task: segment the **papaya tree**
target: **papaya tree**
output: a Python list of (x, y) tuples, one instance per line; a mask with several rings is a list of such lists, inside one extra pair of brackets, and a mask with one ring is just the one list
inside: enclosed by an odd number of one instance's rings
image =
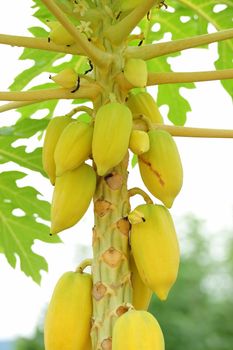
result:
[[(174, 136), (207, 137), (233, 137), (233, 131), (185, 127), (186, 115), (190, 108), (189, 102), (180, 94), (180, 87), (194, 87), (194, 82), (220, 80), (227, 93), (233, 96), (232, 85), (233, 71), (232, 64), (233, 34), (232, 23), (233, 1), (167, 0), (128, 0), (33, 0), (34, 16), (41, 22), (41, 26), (30, 28), (31, 36), (0, 34), (0, 43), (25, 48), (20, 60), (31, 59), (34, 64), (18, 75), (8, 91), (0, 93), (0, 100), (8, 102), (0, 106), (1, 113), (16, 109), (22, 114), (13, 126), (0, 128), (0, 158), (2, 165), (10, 161), (48, 177), (54, 189), (51, 210), (48, 203), (38, 199), (38, 192), (31, 187), (18, 187), (16, 181), (26, 176), (22, 171), (1, 172), (0, 179), (2, 198), (0, 206), (1, 222), (0, 246), (10, 265), (14, 267), (18, 254), (22, 271), (40, 283), (40, 270), (48, 268), (45, 259), (32, 251), (31, 247), (35, 239), (53, 243), (59, 241), (59, 233), (79, 223), (93, 200), (94, 220), (92, 247), (94, 256), (85, 260), (71, 272), (66, 272), (59, 280), (54, 290), (45, 320), (45, 350), (119, 349), (164, 349), (163, 334), (157, 321), (147, 310), (153, 291), (160, 300), (165, 300), (178, 275), (179, 263), (179, 246), (173, 221), (169, 209), (182, 188), (183, 176), (182, 164)], [(219, 59), (215, 62), (216, 70), (197, 72), (173, 72), (168, 59), (186, 49), (202, 46), (218, 42)], [(128, 188), (129, 155), (133, 154), (133, 165), (138, 164), (141, 177), (150, 195), (141, 188)], [(29, 138), (35, 135), (39, 138), (44, 137), (43, 147), (27, 153), (24, 146), (12, 147), (13, 143), (20, 138)], [(70, 100), (74, 106), (64, 115), (54, 115), (56, 104), (62, 100)], [(50, 72), (49, 80), (28, 90), (24, 89), (32, 80), (45, 72)], [(168, 118), (173, 125), (166, 125), (158, 107), (163, 104), (169, 105)], [(131, 209), (130, 198), (140, 194), (143, 204)], [(32, 119), (32, 114), (45, 109), (47, 114), (41, 119)], [(20, 208), (25, 215), (13, 218), (11, 213), (14, 208)], [(147, 90), (157, 85), (158, 91), (156, 100)], [(165, 42), (161, 40), (166, 32), (172, 33), (172, 40)], [(38, 218), (51, 221), (51, 226), (38, 222)], [(91, 274), (85, 272), (86, 266), (91, 266)], [(209, 33), (209, 23), (216, 30)]]

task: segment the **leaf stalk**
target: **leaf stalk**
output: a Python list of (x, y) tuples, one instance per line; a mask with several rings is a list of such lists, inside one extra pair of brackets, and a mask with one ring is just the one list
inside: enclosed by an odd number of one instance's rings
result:
[(127, 39), (127, 38), (132, 31), (137, 25), (140, 21), (155, 4), (159, 5), (160, 1), (156, 0), (146, 0), (148, 1), (144, 1), (142, 5), (137, 7), (124, 18), (119, 22), (109, 27), (104, 33), (105, 37), (107, 37), (113, 44), (118, 45)]
[(39, 90), (35, 90), (16, 92), (0, 92), (0, 100), (9, 101), (21, 101), (27, 104), (28, 101), (33, 101), (33, 103), (39, 102), (43, 100), (60, 99), (70, 99), (87, 98), (91, 100), (95, 99), (100, 91), (100, 87), (95, 84), (91, 84), (83, 84), (77, 91), (73, 93), (66, 89), (62, 88), (47, 89)]
[(0, 44), (3, 44), (13, 46), (43, 50), (63, 53), (77, 55), (84, 55), (84, 52), (81, 47), (80, 48), (78, 44), (71, 45), (73, 46), (59, 45), (52, 42), (48, 42), (48, 40), (44, 38), (38, 38), (30, 37), (18, 36), (12, 35), (0, 34)]
[(210, 71), (188, 72), (165, 72), (153, 73), (149, 73), (148, 78), (147, 86), (166, 84), (182, 83), (197, 82), (205, 81), (222, 80), (233, 79), (233, 69), (223, 69), (225, 70)]
[(139, 47), (129, 47), (126, 52), (127, 57), (139, 58), (147, 60), (177, 52), (195, 47), (225, 40), (233, 38), (233, 29), (226, 29), (228, 30), (217, 31), (219, 32), (208, 34), (200, 35), (183, 39), (166, 42), (146, 45)]
[(207, 138), (233, 138), (233, 130), (229, 129), (220, 129), (200, 128), (190, 127), (176, 126), (157, 124), (153, 124), (153, 129), (157, 129), (164, 130), (168, 132), (173, 136), (180, 137), (188, 137)]

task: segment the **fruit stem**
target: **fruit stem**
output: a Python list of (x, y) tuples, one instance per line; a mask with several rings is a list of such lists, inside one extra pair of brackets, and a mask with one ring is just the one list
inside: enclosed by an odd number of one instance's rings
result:
[(71, 45), (73, 46), (59, 45), (52, 42), (48, 42), (48, 40), (44, 38), (35, 38), (20, 36), (1, 34), (0, 35), (0, 44), (29, 48), (44, 50), (56, 52), (71, 54), (78, 55), (84, 55), (84, 52), (82, 48), (77, 44)]
[(153, 129), (153, 124), (149, 118), (144, 115), (139, 115), (138, 118), (136, 117), (135, 119), (140, 119), (144, 121), (145, 121), (145, 122), (147, 126), (148, 130)]
[(144, 1), (142, 5), (138, 6), (119, 22), (109, 27), (104, 33), (104, 34), (114, 45), (118, 45), (125, 41), (128, 37), (132, 31), (137, 25), (140, 21), (155, 4), (159, 4), (161, 2), (157, 0), (146, 0), (148, 1)]
[(81, 106), (77, 107), (71, 110), (70, 112), (66, 114), (67, 117), (71, 117), (75, 115), (78, 112), (83, 111), (87, 113), (88, 115), (93, 116), (93, 109), (89, 107), (85, 106)]
[(154, 73), (150, 73), (148, 76), (148, 81), (147, 86), (166, 84), (179, 83), (197, 82), (204, 81), (220, 80), (227, 79), (233, 79), (233, 69), (224, 69), (222, 70), (212, 71), (190, 72), (170, 72)]
[(82, 261), (77, 267), (75, 271), (80, 273), (84, 273), (82, 272), (84, 271), (86, 267), (92, 266), (92, 264), (93, 260), (91, 259), (86, 259)]
[(129, 59), (131, 57), (136, 58), (140, 58), (146, 60), (152, 59), (156, 57), (160, 57), (161, 56), (199, 46), (208, 44), (233, 38), (233, 29), (228, 29), (226, 30), (222, 30), (215, 33), (200, 35), (183, 39), (172, 41), (154, 44), (146, 45), (139, 47), (129, 47), (126, 51), (126, 55)]
[(137, 187), (135, 187), (133, 188), (129, 190), (128, 189), (128, 193), (129, 197), (134, 197), (132, 196), (138, 195), (142, 196), (142, 197), (147, 204), (153, 204), (153, 202), (149, 195), (141, 189)]
[(92, 100), (95, 99), (100, 91), (100, 87), (96, 84), (84, 83), (77, 91), (72, 93), (68, 89), (60, 88), (47, 89), (39, 90), (35, 90), (15, 92), (0, 92), (0, 100), (11, 101), (31, 101), (38, 102), (42, 100), (61, 99), (68, 99), (87, 98)]
[(99, 49), (94, 45), (90, 42), (89, 42), (87, 37), (79, 31), (56, 4), (54, 1), (50, 0), (42, 0), (42, 1), (50, 11), (73, 37), (83, 50), (86, 56), (88, 56), (91, 61), (100, 67), (105, 67), (110, 65), (112, 60), (112, 55), (103, 51)]
[(233, 130), (227, 129), (219, 129), (199, 128), (190, 127), (174, 126), (158, 124), (153, 124), (153, 129), (157, 129), (164, 130), (168, 132), (173, 136), (192, 137), (216, 138), (233, 138)]

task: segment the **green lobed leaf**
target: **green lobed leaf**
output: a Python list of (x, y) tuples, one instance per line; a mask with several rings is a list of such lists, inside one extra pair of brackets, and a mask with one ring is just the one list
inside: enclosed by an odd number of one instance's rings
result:
[(26, 146), (21, 146), (13, 148), (12, 144), (15, 140), (16, 139), (11, 137), (5, 136), (7, 137), (0, 136), (0, 163), (2, 164), (11, 161), (16, 163), (23, 167), (25, 167), (31, 170), (37, 171), (43, 174), (45, 174), (42, 167), (41, 156), (42, 158), (42, 149), (40, 148), (37, 149), (32, 152), (28, 153), (26, 151)]
[[(220, 30), (232, 28), (233, 0), (225, 0), (221, 1), (211, 0), (207, 1), (197, 0), (181, 0), (177, 1), (171, 0), (166, 2), (169, 7), (168, 10), (162, 9), (161, 10), (155, 9), (151, 11), (150, 22), (145, 18), (140, 22), (140, 27), (145, 36), (145, 44), (154, 43), (164, 38), (165, 33), (170, 33), (172, 40), (174, 40), (191, 37), (197, 35), (208, 33), (209, 24), (212, 24), (216, 30)], [(180, 94), (180, 87), (193, 88), (195, 84), (167, 84), (158, 86), (158, 105), (165, 104), (169, 106), (169, 111), (168, 118), (176, 125), (184, 125), (187, 113), (191, 109), (188, 101)], [(219, 57), (215, 64), (217, 69), (233, 68), (232, 51), (233, 53), (233, 40), (227, 40), (222, 42), (218, 43), (218, 47)], [(178, 53), (157, 58), (149, 61), (148, 66), (149, 71), (155, 72), (166, 71), (172, 71), (170, 64), (168, 63), (168, 59), (180, 54)], [(233, 97), (233, 86), (231, 80), (223, 80), (222, 84), (228, 93)], [(216, 4), (226, 5), (227, 6), (224, 10), (217, 12)], [(202, 48), (208, 48), (208, 46), (202, 46)]]
[[(45, 242), (51, 242), (56, 243), (60, 241), (59, 236), (51, 237), (49, 234), (49, 227), (36, 221), (37, 217), (45, 220), (49, 220), (50, 207), (48, 202), (39, 199), (37, 196), (41, 194), (32, 187), (20, 187), (17, 185), (17, 181), (25, 177), (26, 174), (18, 171), (12, 171), (0, 173), (0, 245), (5, 255), (7, 260), (12, 267), (16, 267), (16, 256), (20, 257), (19, 258), (21, 270), (28, 276), (31, 276), (36, 283), (40, 283), (41, 278), (40, 271), (42, 270), (47, 271), (47, 263), (44, 258), (32, 251), (32, 246), (36, 238)], [(19, 214), (15, 213), (13, 209), (20, 209), (21, 213)]]
[[(196, 86), (191, 83), (184, 83), (182, 84), (170, 84), (160, 85), (158, 89), (158, 93), (157, 100), (159, 106), (164, 105), (168, 105), (169, 108), (168, 117), (171, 122), (176, 125), (185, 125), (187, 112), (191, 111), (191, 107), (189, 103), (180, 93), (180, 88), (193, 88)], [(166, 57), (162, 57), (152, 60), (148, 65), (149, 67), (155, 63), (157, 68), (157, 72), (167, 71), (171, 71), (171, 68), (167, 61)]]
[[(215, 29), (219, 31), (222, 30), (232, 28), (233, 8), (233, 0), (225, 0), (221, 1), (211, 0), (207, 1), (197, 0), (180, 0), (179, 2), (186, 8), (191, 9), (196, 14), (197, 18), (196, 20), (200, 29), (200, 22), (203, 21), (206, 23), (205, 28), (207, 28), (208, 24), (212, 24)], [(232, 54), (233, 50), (233, 39), (227, 40), (218, 43), (218, 48), (219, 58), (215, 63), (216, 69), (222, 69), (233, 68), (233, 58)], [(224, 80), (220, 82), (229, 94), (233, 97), (232, 80)], [(217, 5), (224, 5), (227, 6), (220, 11), (217, 7)], [(202, 34), (203, 32), (199, 33)]]

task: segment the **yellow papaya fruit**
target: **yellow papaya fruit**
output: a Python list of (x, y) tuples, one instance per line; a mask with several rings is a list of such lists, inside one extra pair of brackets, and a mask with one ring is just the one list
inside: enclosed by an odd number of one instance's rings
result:
[(54, 186), (55, 182), (56, 174), (56, 169), (54, 157), (55, 148), (61, 134), (67, 125), (73, 121), (71, 118), (64, 116), (60, 116), (62, 117), (56, 117), (52, 119), (51, 120), (48, 125), (46, 131), (43, 147), (42, 152), (42, 163), (44, 171), (45, 171), (50, 179), (51, 182)]
[(45, 350), (91, 350), (90, 329), (91, 331), (92, 303), (92, 278), (90, 274), (77, 272), (72, 272), (70, 271), (63, 274), (58, 281), (53, 292), (51, 300), (49, 304), (45, 319), (44, 332), (44, 336)]
[(145, 116), (151, 120), (151, 122), (156, 123), (163, 124), (163, 118), (160, 112), (156, 102), (153, 98), (149, 93), (144, 91), (145, 92), (140, 92), (136, 94), (130, 94), (126, 103), (126, 104), (130, 109), (134, 117), (135, 116), (139, 115), (143, 115)]
[(83, 164), (77, 168), (77, 169), (65, 172), (64, 174), (56, 178), (55, 186), (52, 200), (51, 211), (51, 234), (55, 234), (76, 224), (82, 217), (85, 213), (88, 208), (95, 191), (96, 183), (96, 174), (92, 167), (86, 164)]
[(112, 350), (121, 350), (125, 349), (130, 350), (165, 350), (164, 339), (162, 331), (157, 321), (149, 312), (145, 311), (134, 310), (130, 310), (122, 315), (117, 319), (113, 328), (112, 346)]
[(58, 73), (58, 74), (49, 78), (52, 80), (56, 83), (64, 88), (70, 89), (74, 89), (76, 87), (78, 78), (78, 74), (71, 68), (66, 68)]
[(148, 151), (150, 147), (149, 137), (147, 133), (148, 132), (146, 132), (139, 130), (132, 130), (130, 137), (129, 146), (130, 150), (134, 153), (138, 155), (142, 154)]
[(47, 21), (46, 23), (51, 30), (51, 31), (49, 34), (49, 40), (50, 40), (56, 44), (65, 45), (71, 45), (75, 43), (75, 39), (74, 38), (64, 27), (60, 22), (56, 21)]
[(148, 74), (146, 62), (144, 60), (135, 58), (129, 58), (126, 62), (124, 68), (124, 75), (127, 80), (131, 84), (135, 87), (145, 87), (147, 84)]
[(171, 207), (175, 198), (181, 189), (183, 181), (183, 174), (182, 165), (178, 150), (174, 140), (170, 134), (163, 130), (150, 130), (148, 133), (150, 141), (150, 147), (149, 151), (139, 156), (138, 161), (141, 176), (144, 183), (147, 188), (155, 197), (159, 199), (169, 208)]
[[(137, 216), (143, 218), (132, 224), (130, 240), (131, 238), (131, 246), (134, 259), (136, 265), (141, 278), (145, 285), (153, 291), (161, 300), (165, 300), (172, 286), (175, 282), (177, 277), (179, 266), (180, 257), (179, 246), (173, 221), (168, 209), (161, 205), (148, 204), (140, 205), (134, 210), (137, 212)], [(134, 211), (129, 214), (129, 222), (131, 215), (134, 216)]]
[(95, 119), (93, 136), (92, 147), (92, 155), (97, 167), (97, 173), (101, 176), (105, 175), (110, 169), (119, 164), (127, 153), (132, 125), (132, 115), (128, 107), (117, 102), (114, 102), (101, 106), (97, 112)]
[(147, 310), (151, 299), (152, 293), (151, 289), (148, 288), (144, 283), (141, 278), (139, 274), (132, 254), (130, 254), (129, 265), (130, 263), (131, 276), (131, 280), (133, 291), (133, 299), (132, 303), (135, 309), (138, 310)]
[(93, 130), (93, 126), (84, 122), (78, 121), (74, 121), (68, 125), (63, 131), (57, 143), (55, 150), (54, 156), (56, 167), (56, 176), (62, 175), (65, 171), (74, 169), (78, 167), (86, 160), (90, 157), (91, 153)]

